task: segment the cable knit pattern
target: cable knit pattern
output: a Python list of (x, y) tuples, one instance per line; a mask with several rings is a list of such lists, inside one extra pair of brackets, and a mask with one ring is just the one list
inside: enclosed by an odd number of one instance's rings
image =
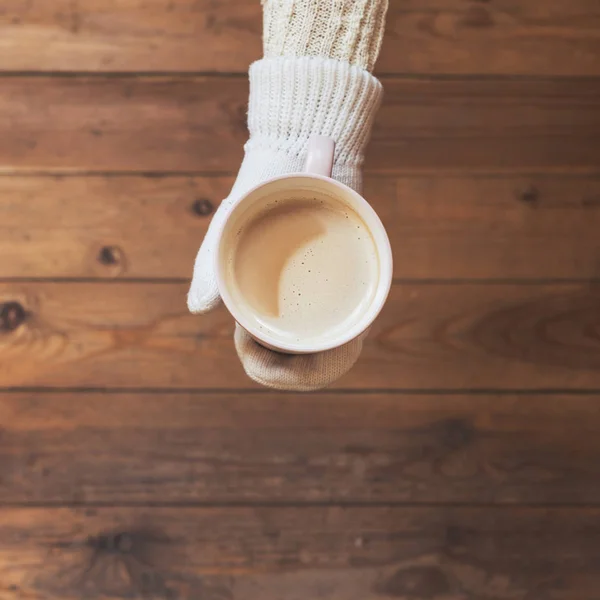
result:
[(262, 0), (264, 21), (264, 29), (263, 36), (265, 57), (284, 56), (294, 57), (303, 56), (316, 56), (337, 59), (372, 71), (381, 47), (388, 4), (388, 0)]

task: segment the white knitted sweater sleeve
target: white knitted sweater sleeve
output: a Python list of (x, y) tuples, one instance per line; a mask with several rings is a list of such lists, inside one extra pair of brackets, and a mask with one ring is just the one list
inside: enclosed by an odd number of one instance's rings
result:
[(315, 56), (334, 59), (352, 64), (372, 71), (382, 43), (388, 0), (262, 0), (264, 21), (263, 34), (265, 57), (286, 56), (290, 57)]

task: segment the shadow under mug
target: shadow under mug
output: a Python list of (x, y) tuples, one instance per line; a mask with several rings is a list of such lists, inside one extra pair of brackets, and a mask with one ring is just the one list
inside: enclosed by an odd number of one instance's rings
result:
[[(347, 186), (331, 178), (335, 145), (332, 139), (322, 136), (313, 136), (310, 140), (304, 172), (290, 174), (270, 179), (248, 191), (233, 207), (218, 235), (215, 270), (220, 294), (226, 307), (236, 321), (258, 343), (275, 351), (292, 354), (303, 354), (319, 352), (338, 347), (356, 338), (369, 328), (383, 307), (391, 287), (393, 271), (392, 252), (388, 236), (381, 221), (369, 203), (359, 194)], [(239, 231), (259, 212), (267, 207), (274, 195), (285, 198), (286, 194), (297, 198), (299, 193), (324, 195), (349, 208), (359, 217), (371, 235), (377, 251), (378, 265), (375, 291), (367, 305), (345, 331), (330, 335), (326, 331), (321, 339), (309, 341), (282, 339), (260, 326), (259, 316), (251, 314), (246, 303), (234, 294), (231, 285), (230, 269), (231, 251)]]

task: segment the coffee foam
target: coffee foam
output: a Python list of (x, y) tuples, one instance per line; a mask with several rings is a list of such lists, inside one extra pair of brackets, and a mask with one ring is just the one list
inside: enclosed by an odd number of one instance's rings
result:
[(254, 320), (259, 329), (284, 341), (295, 342), (309, 342), (340, 334), (349, 329), (359, 318), (372, 301), (378, 282), (379, 264), (376, 245), (368, 229), (360, 217), (350, 208), (333, 198), (320, 195), (315, 197), (275, 198), (238, 229), (229, 256), (227, 274), (233, 296), (247, 317)]

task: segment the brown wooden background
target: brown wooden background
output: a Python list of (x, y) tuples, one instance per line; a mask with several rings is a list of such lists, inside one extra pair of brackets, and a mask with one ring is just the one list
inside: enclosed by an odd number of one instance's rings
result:
[(366, 192), (389, 228), (396, 256), (394, 290), (357, 367), (331, 390), (313, 395), (268, 393), (247, 381), (234, 355), (229, 318), (222, 310), (204, 319), (188, 315), (184, 300), (194, 256), (215, 205), (229, 190), (245, 138), (246, 68), (261, 53), (259, 0), (3, 0), (0, 15), (0, 600), (599, 600), (600, 594), (600, 7), (598, 0), (391, 0), (387, 34), (378, 70), (387, 91), (367, 158)]

